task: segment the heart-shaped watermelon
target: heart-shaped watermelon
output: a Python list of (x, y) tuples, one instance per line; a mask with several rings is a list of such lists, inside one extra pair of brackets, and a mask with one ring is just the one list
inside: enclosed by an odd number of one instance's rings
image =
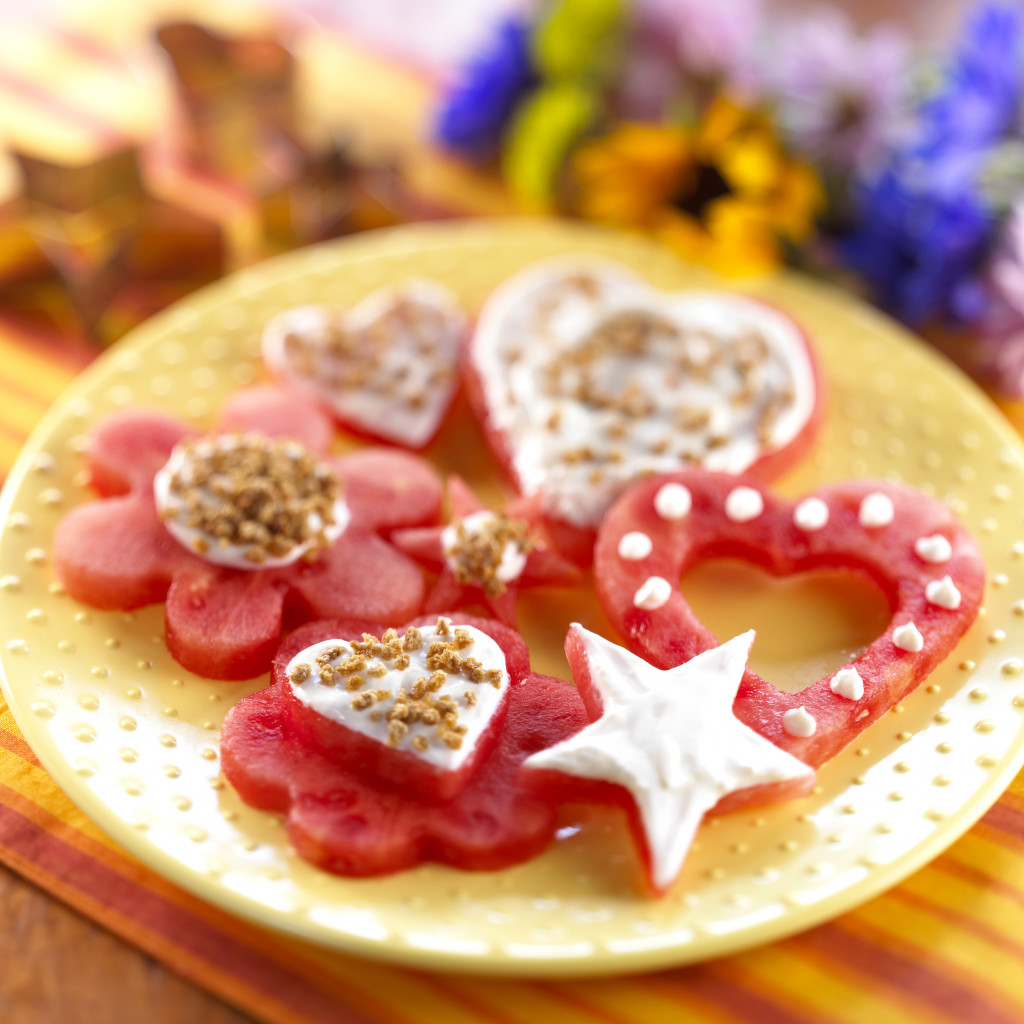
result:
[(635, 651), (660, 669), (680, 664), (718, 643), (698, 619), (680, 591), (677, 583), (696, 563), (713, 558), (739, 558), (780, 576), (820, 569), (843, 569), (876, 582), (889, 603), (893, 617), (887, 629), (854, 661), (796, 694), (783, 692), (748, 668), (733, 706), (736, 717), (814, 768), (832, 758), (856, 736), (911, 692), (952, 650), (978, 614), (984, 590), (984, 564), (976, 543), (945, 505), (910, 488), (885, 481), (858, 480), (829, 485), (795, 502), (772, 494), (754, 480), (692, 470), (644, 481), (630, 488), (614, 505), (602, 524), (595, 550), (595, 585), (604, 610)]
[(323, 306), (299, 306), (280, 313), (267, 324), (262, 341), (263, 358), (270, 372), (283, 384), (309, 397), (334, 415), (344, 425), (365, 436), (415, 449), (423, 448), (436, 433), (454, 395), (458, 381), (457, 364), (467, 320), (454, 295), (435, 281), (412, 279), (395, 287), (377, 291), (347, 312)]
[(524, 497), (535, 500), (543, 516), (560, 525), (567, 551), (578, 545), (580, 561), (586, 557), (585, 538), (625, 486), (642, 477), (693, 466), (769, 479), (794, 462), (807, 447), (820, 417), (820, 373), (804, 333), (785, 313), (750, 298), (727, 292), (659, 292), (619, 264), (576, 261), (535, 265), (504, 283), (482, 309), (471, 340), (466, 367), (468, 392), (494, 451)]

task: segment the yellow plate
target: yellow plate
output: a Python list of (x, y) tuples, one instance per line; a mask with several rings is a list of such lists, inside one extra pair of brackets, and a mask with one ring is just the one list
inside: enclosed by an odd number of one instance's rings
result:
[[(292, 855), (279, 818), (244, 807), (218, 777), (218, 728), (232, 702), (262, 685), (207, 682), (180, 670), (164, 649), (162, 606), (128, 614), (90, 611), (54, 590), (48, 556), (54, 525), (69, 507), (91, 497), (80, 476), (82, 438), (96, 419), (114, 407), (140, 403), (161, 405), (203, 425), (229, 392), (258, 378), (259, 329), (272, 313), (301, 302), (352, 303), (371, 290), (415, 273), (445, 280), (474, 308), (500, 280), (534, 259), (577, 251), (623, 259), (663, 288), (720, 284), (645, 240), (566, 224), (519, 221), (410, 227), (298, 252), (228, 279), (147, 323), (83, 374), (32, 435), (3, 493), (0, 551), (0, 655), (7, 698), (28, 740), (58, 784), (106, 831), (156, 871), (231, 912), (338, 948), (425, 967), (540, 975), (632, 971), (716, 956), (809, 927), (893, 885), (951, 843), (994, 801), (1024, 759), (1024, 557), (1020, 513), (1024, 476), (1021, 444), (981, 393), (927, 349), (852, 298), (796, 276), (769, 277), (743, 286), (791, 312), (809, 329), (827, 366), (830, 414), (813, 454), (780, 484), (791, 495), (828, 480), (873, 473), (907, 481), (951, 503), (983, 546), (991, 581), (986, 613), (930, 681), (821, 772), (819, 789), (806, 800), (706, 822), (675, 890), (660, 903), (641, 899), (633, 888), (634, 858), (621, 821), (600, 810), (567, 821), (554, 847), (531, 863), (496, 874), (464, 873), (435, 865), (377, 880), (347, 880), (319, 872)], [(572, 617), (602, 627), (590, 592), (531, 592), (521, 602), (522, 623), (539, 669), (566, 674), (560, 641)], [(824, 653), (806, 641), (820, 633), (802, 601), (769, 616), (776, 662), (842, 659), (847, 633), (829, 632)], [(440, 468), (462, 470), (492, 499), (502, 490), (475, 428), (462, 410), (430, 453)], [(729, 594), (731, 570), (703, 578), (709, 608)]]

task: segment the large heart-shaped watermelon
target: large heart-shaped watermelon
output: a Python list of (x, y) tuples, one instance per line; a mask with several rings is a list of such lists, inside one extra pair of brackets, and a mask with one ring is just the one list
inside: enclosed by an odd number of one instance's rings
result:
[(635, 479), (695, 465), (730, 473), (750, 472), (767, 480), (794, 462), (809, 444), (820, 413), (820, 374), (804, 334), (785, 313), (749, 298), (728, 292), (660, 292), (617, 264), (565, 260), (531, 267), (506, 282), (485, 304), (476, 324), (467, 359), (468, 391), (495, 453), (525, 497), (537, 499), (543, 516), (582, 535), (592, 532), (618, 494)]
[(781, 691), (748, 668), (733, 707), (738, 718), (814, 768), (833, 757), (857, 735), (912, 691), (950, 652), (977, 616), (984, 590), (985, 568), (978, 546), (945, 505), (910, 488), (885, 481), (858, 480), (829, 485), (796, 502), (771, 494), (755, 481), (695, 470), (644, 481), (628, 490), (611, 509), (601, 527), (595, 550), (595, 583), (604, 611), (636, 652), (661, 669), (679, 664), (718, 644), (711, 632), (697, 619), (677, 583), (697, 562), (726, 557), (743, 559), (779, 576), (820, 569), (843, 569), (876, 582), (893, 612), (889, 627), (852, 662), (795, 694)]

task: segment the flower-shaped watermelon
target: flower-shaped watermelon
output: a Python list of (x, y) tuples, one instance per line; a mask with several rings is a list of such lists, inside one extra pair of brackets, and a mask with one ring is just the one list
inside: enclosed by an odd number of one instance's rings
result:
[(364, 616), (401, 622), (418, 612), (424, 596), (423, 576), (416, 564), (390, 544), (385, 536), (394, 529), (438, 522), (442, 492), (440, 480), (423, 459), (390, 449), (367, 449), (336, 459), (325, 458), (332, 426), (321, 412), (274, 388), (263, 387), (237, 393), (221, 410), (215, 436), (250, 433), (293, 440), (321, 459), (339, 478), (344, 514), (329, 544), (288, 565), (237, 568), (212, 562), (176, 539), (161, 517), (154, 494), (154, 480), (180, 442), (196, 438), (194, 430), (162, 412), (140, 409), (114, 414), (99, 424), (90, 438), (89, 473), (102, 498), (73, 509), (57, 527), (53, 565), (70, 596), (98, 608), (127, 610), (166, 600), (166, 640), (175, 660), (201, 676), (220, 679), (246, 679), (268, 670), (283, 629), (315, 618)]
[[(571, 736), (585, 726), (588, 717), (575, 687), (565, 681), (531, 673), (527, 648), (517, 633), (495, 621), (455, 613), (453, 621), (486, 634), (502, 649), (508, 680), (508, 696), (482, 740), (487, 746), (467, 781), (448, 799), (400, 779), (411, 756), (381, 742), (378, 761), (391, 754), (391, 770), (383, 774), (366, 761), (352, 764), (344, 749), (324, 743), (324, 730), (345, 730), (325, 719), (320, 726), (295, 697), (287, 669), (292, 659), (323, 641), (373, 640), (386, 632), (379, 626), (363, 621), (311, 622), (289, 635), (275, 658), (269, 687), (243, 698), (229, 713), (222, 728), (222, 765), (228, 779), (246, 804), (286, 815), (289, 840), (301, 856), (328, 871), (351, 876), (372, 876), (406, 869), (429, 859), (467, 870), (497, 870), (536, 856), (552, 839), (557, 823), (557, 803), (542, 793), (532, 792), (522, 784), (518, 767), (527, 756)], [(425, 627), (439, 622), (436, 615), (412, 622), (411, 627)], [(342, 692), (336, 682), (330, 692)]]

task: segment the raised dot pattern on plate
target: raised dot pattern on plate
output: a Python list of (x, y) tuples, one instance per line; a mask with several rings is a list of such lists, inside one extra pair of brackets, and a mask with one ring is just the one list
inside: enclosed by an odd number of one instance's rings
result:
[[(863, 473), (901, 478), (936, 495), (960, 513), (982, 545), (992, 579), (984, 618), (897, 717), (886, 716), (821, 772), (815, 794), (796, 803), (725, 816), (702, 828), (677, 890), (656, 904), (632, 892), (634, 851), (618, 817), (603, 809), (586, 810), (542, 858), (499, 874), (457, 874), (430, 865), (392, 878), (354, 881), (324, 875), (289, 854), (280, 818), (243, 806), (220, 776), (217, 730), (231, 704), (263, 683), (211, 683), (183, 673), (154, 639), (163, 631), (159, 606), (127, 615), (82, 609), (52, 585), (48, 549), (58, 516), (89, 494), (73, 482), (93, 419), (129, 401), (147, 401), (207, 423), (226, 394), (260, 376), (252, 345), (256, 326), (283, 307), (305, 301), (352, 302), (374, 288), (447, 265), (447, 278), (472, 309), (498, 281), (531, 259), (581, 250), (630, 262), (659, 286), (716, 284), (645, 241), (562, 226), (521, 224), (493, 230), (465, 224), (411, 229), (298, 253), (229, 281), (139, 330), (64, 400), (65, 416), (34, 437), (10, 480), (0, 518), (0, 655), (20, 725), (60, 784), (135, 854), (174, 864), (173, 880), (235, 911), (362, 953), (382, 948), (413, 963), (453, 967), (486, 962), (488, 969), (542, 973), (638, 969), (713, 955), (830, 915), (871, 889), (899, 879), (901, 862), (924, 848), (935, 853), (958, 832), (960, 817), (990, 779), (1005, 780), (1024, 751), (1024, 538), (1009, 511), (1024, 487), (1021, 447), (932, 357), (900, 342), (897, 330), (875, 314), (793, 277), (751, 283), (754, 293), (798, 313), (817, 339), (833, 390), (823, 436), (814, 453), (786, 476), (785, 491), (796, 497), (828, 479)], [(560, 651), (535, 647), (543, 670), (566, 673)], [(439, 458), (443, 471), (468, 471), (442, 442)], [(484, 484), (497, 487), (497, 472), (481, 469)], [(967, 461), (975, 471), (969, 480), (957, 472)]]

